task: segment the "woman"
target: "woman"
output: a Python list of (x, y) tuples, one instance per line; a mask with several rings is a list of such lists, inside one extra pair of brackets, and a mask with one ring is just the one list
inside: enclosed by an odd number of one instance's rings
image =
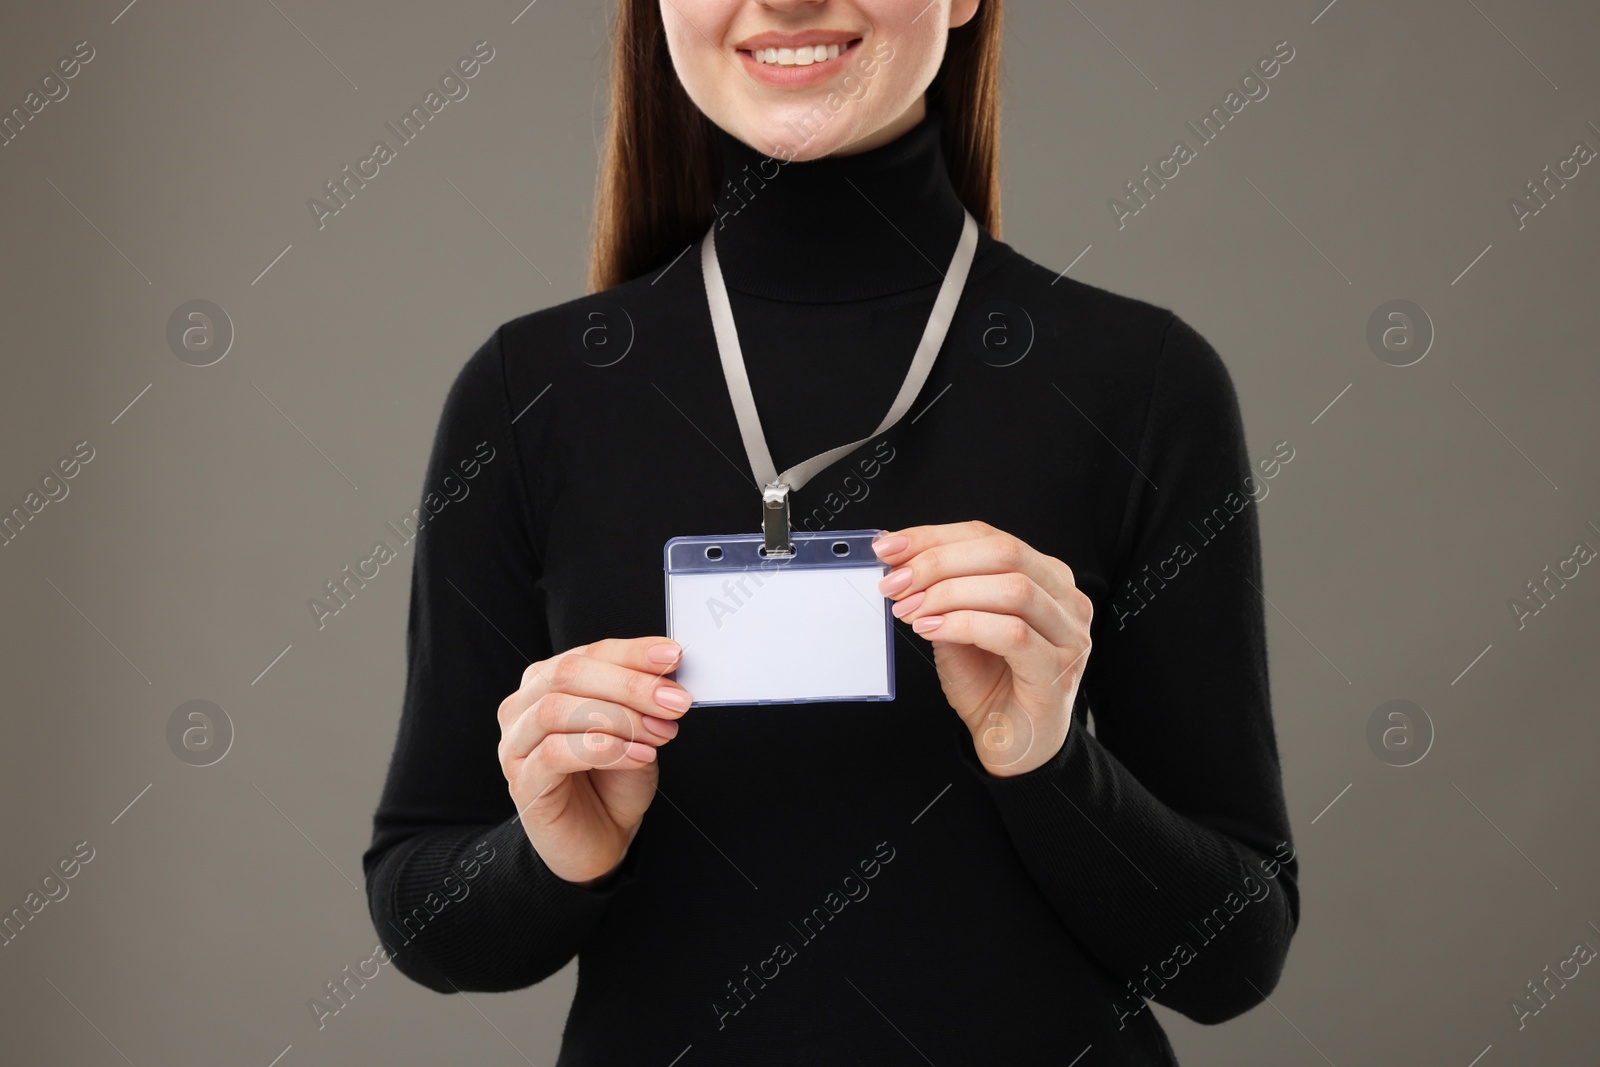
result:
[[(416, 541), (403, 721), (365, 864), (373, 918), (400, 970), (437, 991), (521, 989), (580, 959), (560, 1064), (1070, 1063), (1175, 1064), (1146, 998), (1210, 1024), (1258, 1005), (1277, 982), (1298, 917), (1297, 879), (1270, 712), (1253, 476), (1232, 381), (1215, 351), (1172, 312), (1061, 277), (997, 240), (999, 0), (620, 0), (590, 296), (506, 322), (465, 365), (445, 402), (425, 486), (464, 485)], [(757, 530), (759, 507), (709, 312), (706, 264), (719, 265), (763, 432), (780, 468), (871, 434), (900, 389), (938, 293), (974, 231), (977, 241), (940, 354), (909, 416), (791, 494), (796, 529), (874, 529), (897, 624), (895, 700), (698, 708), (670, 675), (685, 651), (663, 637), (661, 546), (675, 535)], [(715, 260), (692, 251), (711, 230)]]

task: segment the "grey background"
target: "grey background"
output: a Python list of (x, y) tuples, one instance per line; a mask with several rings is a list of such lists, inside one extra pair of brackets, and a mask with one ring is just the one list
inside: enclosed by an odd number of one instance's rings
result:
[[(80, 39), (98, 54), (0, 157), (5, 252), (0, 258), (0, 501), (9, 509), (79, 440), (97, 456), (0, 556), (6, 742), (0, 745), (0, 909), (17, 907), (56, 861), (86, 839), (96, 856), (0, 957), (4, 1059), (39, 1064), (551, 1063), (575, 972), (509, 995), (436, 996), (388, 968), (320, 1032), (306, 1001), (374, 948), (359, 869), (401, 701), (409, 548), (319, 633), (305, 602), (415, 506), (443, 392), (464, 359), (504, 320), (581, 295), (610, 6), (595, 0), (430, 4), (113, 2), (8, 6), (0, 39), (0, 103), (9, 110)], [(1156, 1008), (1185, 1064), (1591, 1064), (1600, 1035), (1600, 978), (1590, 966), (1519, 1032), (1507, 1001), (1583, 939), (1600, 946), (1595, 800), (1598, 569), (1590, 566), (1520, 631), (1506, 602), (1600, 523), (1595, 422), (1599, 165), (1590, 164), (1520, 233), (1505, 201), (1580, 139), (1600, 148), (1599, 14), (1590, 5), (1476, 0), (1206, 3), (1012, 2), (1005, 55), (1004, 237), (1027, 256), (1085, 281), (1175, 308), (1223, 353), (1240, 392), (1254, 458), (1286, 439), (1297, 451), (1261, 503), (1276, 720), (1302, 872), (1303, 921), (1272, 1003), (1216, 1029)], [(304, 204), (481, 39), (497, 50), (470, 88), (321, 232)], [(1211, 146), (1119, 232), (1105, 202), (1285, 38), (1297, 55)], [(1380, 363), (1364, 342), (1368, 314), (1391, 298), (1416, 301), (1438, 329), (1428, 357), (1406, 369)], [(181, 363), (164, 342), (168, 315), (191, 298), (220, 304), (238, 329), (230, 354), (205, 369)], [(1396, 769), (1367, 747), (1368, 717), (1397, 698), (1425, 708), (1438, 735), (1422, 762)], [(195, 768), (167, 748), (173, 709), (198, 698), (225, 708), (237, 735), (222, 761)]]

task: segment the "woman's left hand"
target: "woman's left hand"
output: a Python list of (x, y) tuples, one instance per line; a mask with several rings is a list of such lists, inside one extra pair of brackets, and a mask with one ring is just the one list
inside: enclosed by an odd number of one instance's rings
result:
[(1065, 743), (1077, 694), (1090, 649), (1091, 601), (1077, 587), (1068, 565), (981, 521), (963, 523), (916, 526), (890, 532), (874, 541), (874, 552), (893, 568), (880, 582), (880, 590), (896, 602), (891, 611), (932, 642), (936, 669), (946, 698), (973, 735), (976, 754), (989, 773), (1001, 778), (1023, 774), (1049, 761)]

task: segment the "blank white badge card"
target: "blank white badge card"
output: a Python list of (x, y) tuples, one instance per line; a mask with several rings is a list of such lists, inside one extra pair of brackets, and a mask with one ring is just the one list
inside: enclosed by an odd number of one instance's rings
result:
[(870, 549), (876, 530), (831, 532), (792, 532), (793, 557), (765, 557), (762, 533), (673, 538), (664, 545), (668, 635), (683, 648), (680, 665), (670, 676), (692, 695), (694, 706), (711, 705), (893, 700), (894, 690), (892, 604), (877, 587), (887, 568)]

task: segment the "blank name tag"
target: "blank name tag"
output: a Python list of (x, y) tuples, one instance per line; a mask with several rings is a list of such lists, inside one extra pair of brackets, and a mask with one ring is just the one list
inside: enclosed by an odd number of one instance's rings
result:
[(762, 534), (671, 538), (664, 547), (668, 635), (684, 649), (679, 667), (670, 676), (691, 694), (694, 706), (832, 701), (888, 701), (895, 695), (891, 603), (876, 586), (888, 569), (870, 549), (876, 530), (830, 532), (792, 532), (793, 558), (764, 557)]

